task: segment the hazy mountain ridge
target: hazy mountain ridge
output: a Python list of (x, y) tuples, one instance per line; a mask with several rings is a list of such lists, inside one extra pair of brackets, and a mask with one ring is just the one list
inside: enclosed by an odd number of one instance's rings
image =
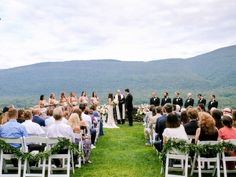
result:
[[(135, 96), (135, 102), (140, 103), (148, 100), (151, 90), (158, 90), (161, 98), (164, 89), (171, 91), (178, 90), (198, 92), (219, 92), (219, 94), (226, 94), (235, 96), (236, 91), (236, 71), (235, 67), (236, 61), (236, 45), (223, 48), (201, 55), (187, 59), (176, 59), (156, 60), (148, 62), (134, 61), (104, 60), (75, 61), (57, 62), (51, 62), (41, 63), (9, 69), (0, 70), (0, 80), (1, 84), (0, 91), (0, 95), (6, 103), (16, 97), (31, 97), (35, 102), (41, 93), (47, 96), (52, 92), (59, 94), (62, 90), (67, 92), (74, 90), (78, 96), (80, 90), (87, 90), (89, 94), (95, 89), (104, 100), (108, 92), (115, 92), (116, 89), (123, 89), (127, 87), (131, 89)], [(4, 98), (10, 98), (9, 100)]]

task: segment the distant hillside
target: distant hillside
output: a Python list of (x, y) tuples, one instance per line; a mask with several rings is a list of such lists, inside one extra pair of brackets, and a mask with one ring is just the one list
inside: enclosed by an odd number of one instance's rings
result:
[(105, 101), (108, 92), (115, 92), (116, 89), (121, 89), (130, 88), (135, 98), (135, 103), (140, 103), (147, 102), (152, 90), (158, 90), (160, 98), (164, 90), (168, 90), (172, 97), (175, 90), (181, 90), (183, 98), (189, 90), (195, 93), (201, 92), (205, 94), (207, 99), (209, 93), (216, 93), (223, 105), (231, 104), (233, 108), (236, 104), (234, 101), (236, 96), (236, 46), (229, 46), (231, 47), (222, 48), (215, 51), (187, 59), (174, 59), (158, 60), (147, 62), (132, 62), (113, 60), (101, 60), (79, 61), (55, 62), (42, 63), (9, 69), (0, 70), (0, 80), (1, 84), (0, 91), (0, 95), (1, 105), (13, 103), (17, 105), (24, 106), (35, 104), (40, 94), (45, 94), (47, 97), (51, 92), (55, 92), (59, 96), (60, 91), (68, 91), (74, 90), (78, 95), (82, 90), (86, 90), (89, 94), (95, 89), (100, 97)]

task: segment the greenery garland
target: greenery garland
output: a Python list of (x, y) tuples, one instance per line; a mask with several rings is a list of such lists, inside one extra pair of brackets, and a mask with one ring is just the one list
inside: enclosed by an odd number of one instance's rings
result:
[(163, 149), (160, 155), (163, 164), (165, 164), (165, 161), (167, 152), (175, 149), (183, 153), (187, 153), (194, 152), (198, 154), (200, 154), (204, 156), (213, 156), (219, 153), (223, 152), (223, 150), (227, 150), (227, 152), (232, 151), (236, 152), (236, 145), (232, 144), (233, 143), (223, 141), (213, 145), (209, 144), (198, 144), (189, 143), (183, 140), (171, 139), (169, 139), (165, 145), (164, 143)]
[(50, 149), (43, 152), (40, 152), (36, 154), (34, 154), (30, 152), (24, 152), (21, 150), (17, 148), (12, 147), (11, 145), (0, 139), (0, 149), (2, 150), (6, 153), (14, 154), (17, 157), (22, 159), (23, 160), (27, 159), (30, 160), (35, 160), (37, 161), (44, 158), (48, 158), (51, 155), (56, 154), (62, 150), (64, 149), (68, 149), (72, 151), (73, 153), (73, 154), (81, 156), (82, 154), (82, 152), (79, 148), (78, 144), (75, 144), (71, 142), (68, 139), (64, 138), (59, 138), (59, 142)]

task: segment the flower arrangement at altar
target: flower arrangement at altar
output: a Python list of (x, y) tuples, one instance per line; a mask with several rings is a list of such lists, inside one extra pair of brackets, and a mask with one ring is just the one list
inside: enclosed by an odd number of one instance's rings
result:
[(97, 108), (99, 112), (102, 116), (106, 116), (108, 113), (108, 105), (104, 105), (106, 104), (98, 106), (98, 108)]
[(145, 115), (147, 111), (148, 113), (149, 109), (149, 105), (147, 104), (142, 104), (138, 106), (136, 116), (141, 115)]

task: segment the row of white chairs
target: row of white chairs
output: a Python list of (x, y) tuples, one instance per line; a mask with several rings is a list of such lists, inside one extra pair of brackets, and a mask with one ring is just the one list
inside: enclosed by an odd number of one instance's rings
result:
[[(183, 153), (175, 149), (170, 151), (166, 153), (165, 173), (165, 177), (188, 177), (189, 175), (188, 168), (189, 170), (190, 167), (191, 171), (190, 175), (192, 176), (194, 172), (198, 172), (198, 177), (202, 177), (202, 173), (212, 173), (212, 176), (215, 176), (215, 174), (219, 177), (220, 177), (221, 173), (223, 173), (224, 177), (227, 177), (228, 173), (236, 173), (236, 169), (232, 170), (227, 169), (226, 163), (229, 162), (236, 162), (236, 156), (226, 156), (225, 151), (215, 154), (215, 156), (211, 157), (207, 157), (200, 155), (202, 154), (195, 153), (193, 160), (191, 158), (188, 153)], [(213, 145), (220, 143), (217, 141), (200, 141), (199, 140), (198, 145), (202, 145), (206, 144)], [(236, 140), (227, 140), (226, 142), (232, 143), (232, 144), (236, 145)], [(176, 171), (182, 171), (183, 173), (179, 175), (180, 174), (176, 174)], [(177, 159), (179, 160), (177, 165), (175, 164), (176, 160)], [(223, 165), (221, 169), (220, 161), (221, 160)], [(169, 172), (174, 171), (175, 171), (175, 174), (171, 173)], [(189, 140), (188, 143), (191, 143), (191, 140)], [(212, 167), (212, 163), (214, 164)], [(172, 163), (169, 162), (171, 161)]]
[[(29, 160), (27, 159), (23, 161), (21, 158), (17, 158), (15, 154), (11, 154), (7, 153), (2, 149), (0, 149), (0, 176), (3, 177), (21, 177), (22, 175), (22, 164), (23, 166), (23, 177), (45, 177), (46, 175), (46, 167), (48, 172), (47, 175), (49, 177), (69, 177), (71, 168), (74, 174), (74, 167), (73, 154), (71, 150), (67, 149), (65, 153), (61, 154), (52, 154), (46, 159), (41, 159), (38, 163), (37, 167), (30, 167), (29, 162)], [(59, 140), (58, 138), (50, 138), (39, 136), (30, 136), (28, 137), (19, 138), (15, 139), (5, 138), (1, 138), (1, 140), (3, 140), (8, 144), (18, 144), (21, 146), (19, 150), (23, 152), (29, 152), (28, 145), (33, 143), (34, 144), (45, 145), (44, 151), (48, 151), (49, 150), (60, 141)], [(61, 168), (52, 168), (56, 166), (52, 164), (52, 159), (59, 159), (63, 162)], [(17, 159), (17, 163), (18, 163), (17, 167), (9, 166), (6, 162), (12, 159)], [(60, 170), (65, 172), (59, 174), (55, 174), (55, 170)], [(10, 173), (12, 169), (17, 170), (17, 173)], [(30, 153), (38, 153), (38, 151), (33, 151)]]

